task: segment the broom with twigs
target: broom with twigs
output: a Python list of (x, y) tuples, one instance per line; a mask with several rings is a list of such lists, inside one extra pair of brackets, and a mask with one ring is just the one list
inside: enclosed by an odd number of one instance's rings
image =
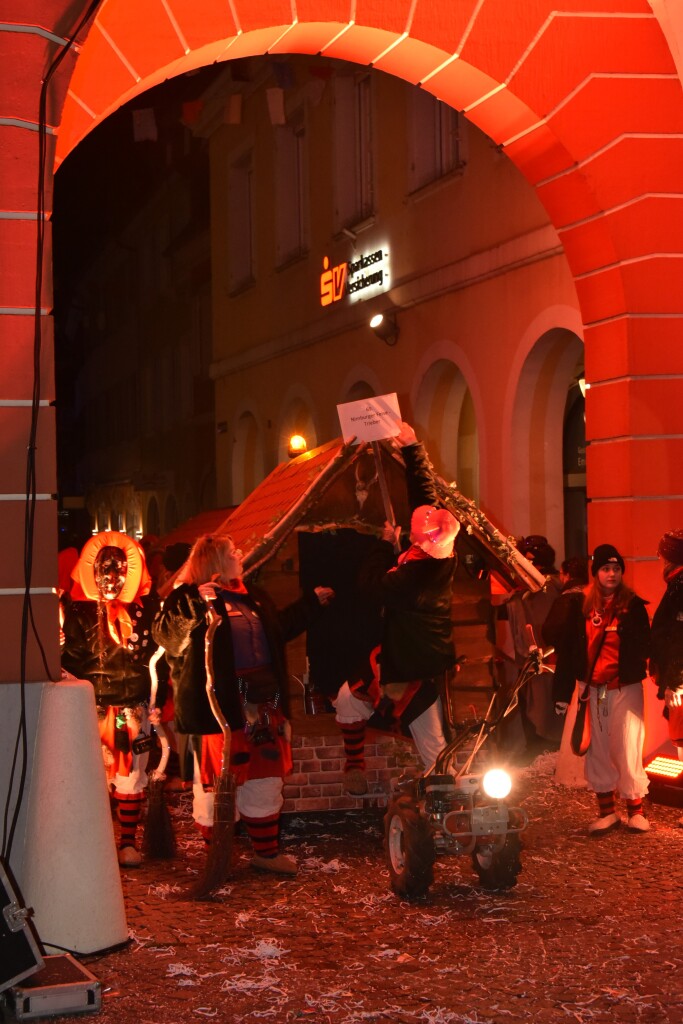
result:
[(220, 775), (215, 785), (211, 844), (208, 849), (204, 872), (192, 891), (194, 898), (207, 898), (224, 884), (231, 872), (234, 841), (236, 779), (230, 770), (231, 730), (219, 705), (214, 683), (213, 654), (214, 633), (223, 620), (208, 601), (207, 616), (208, 626), (205, 641), (206, 692), (211, 708), (223, 734), (223, 743)]
[[(160, 742), (161, 754), (158, 766), (149, 773), (147, 818), (143, 839), (143, 852), (148, 859), (172, 859), (176, 854), (176, 841), (165, 796), (166, 769), (170, 752), (170, 745), (164, 726), (155, 721), (154, 727)], [(158, 687), (157, 663), (164, 654), (164, 649), (160, 646), (150, 659), (149, 666), (151, 685), (149, 714), (151, 719), (155, 718)]]

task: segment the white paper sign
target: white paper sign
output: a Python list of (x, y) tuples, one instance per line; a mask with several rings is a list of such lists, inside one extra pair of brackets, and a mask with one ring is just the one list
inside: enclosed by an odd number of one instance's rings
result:
[(341, 404), (337, 406), (344, 441), (347, 442), (355, 438), (358, 443), (380, 440), (398, 435), (402, 421), (396, 393), (393, 393), (353, 402)]

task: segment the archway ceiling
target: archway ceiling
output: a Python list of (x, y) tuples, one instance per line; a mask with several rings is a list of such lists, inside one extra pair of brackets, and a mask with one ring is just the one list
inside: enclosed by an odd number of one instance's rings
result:
[[(658, 254), (681, 254), (683, 204), (671, 202), (680, 196), (683, 165), (683, 91), (666, 40), (647, 0), (563, 0), (560, 8), (549, 0), (239, 0), (105, 0), (82, 46), (68, 87), (56, 149), (57, 166), (89, 131), (121, 105), (161, 81), (203, 65), (256, 54), (310, 53), (370, 65), (425, 88), (458, 109), (500, 145), (537, 191), (561, 237), (575, 276), (585, 322), (640, 304), (682, 285), (681, 264)], [(629, 273), (628, 263), (641, 261), (649, 253), (650, 270)], [(593, 274), (600, 268), (599, 300)]]

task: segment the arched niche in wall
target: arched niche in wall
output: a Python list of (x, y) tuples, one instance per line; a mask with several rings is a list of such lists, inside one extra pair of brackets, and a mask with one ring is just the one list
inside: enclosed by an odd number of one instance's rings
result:
[(105, 504), (101, 504), (97, 509), (96, 520), (96, 528), (97, 532), (100, 532), (108, 530), (112, 528), (112, 522), (109, 510)]
[(157, 499), (153, 495), (148, 502), (145, 521), (143, 525), (143, 530), (145, 534), (151, 534), (159, 536), (161, 532), (161, 527), (159, 509)]
[(215, 466), (213, 466), (203, 475), (201, 483), (199, 497), (199, 509), (195, 509), (195, 511), (211, 509), (217, 506), (217, 497), (216, 474)]
[(164, 506), (164, 533), (168, 533), (178, 525), (179, 520), (177, 503), (174, 495), (169, 494), (166, 499)]
[(282, 418), (279, 434), (278, 455), (278, 463), (287, 460), (289, 440), (293, 435), (298, 434), (304, 437), (308, 450), (315, 448), (318, 444), (317, 433), (311, 410), (301, 398), (295, 398), (288, 406)]
[(582, 365), (583, 347), (581, 339), (571, 331), (564, 328), (553, 328), (541, 335), (530, 350), (519, 375), (510, 427), (512, 465), (506, 468), (510, 475), (512, 494), (511, 520), (505, 527), (516, 534), (541, 534), (547, 536), (560, 558), (565, 546), (563, 453), (564, 429), (569, 389), (576, 381), (577, 365)]
[(237, 504), (250, 494), (265, 476), (262, 438), (257, 422), (253, 414), (245, 411), (239, 418), (235, 429), (232, 468), (232, 502)]
[(126, 511), (126, 531), (128, 535), (137, 538), (143, 535), (141, 508), (138, 496), (133, 496), (129, 501)]
[(361, 401), (368, 398), (375, 397), (376, 393), (375, 389), (365, 380), (359, 380), (352, 385), (348, 389), (342, 400), (341, 404), (357, 401)]
[(466, 379), (458, 367), (447, 359), (439, 359), (426, 371), (418, 390), (415, 405), (415, 425), (418, 436), (425, 444), (435, 468), (447, 481), (455, 481), (459, 490), (466, 496), (477, 502), (479, 498), (479, 447), (477, 426), (473, 401)]

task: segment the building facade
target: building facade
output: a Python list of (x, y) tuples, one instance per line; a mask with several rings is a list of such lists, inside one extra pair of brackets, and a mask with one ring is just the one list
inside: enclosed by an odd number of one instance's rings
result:
[[(210, 140), (214, 343), (212, 373), (216, 387), (218, 502), (237, 504), (285, 454), (291, 433), (303, 434), (311, 448), (340, 434), (337, 404), (395, 391), (404, 417), (415, 425), (439, 470), (509, 533), (545, 533), (559, 553), (585, 554), (585, 465), (581, 465), (583, 404), (578, 382), (584, 375), (582, 328), (576, 289), (559, 238), (533, 191), (495, 143), (463, 116), (424, 91), (381, 73), (322, 58), (253, 58), (226, 69), (208, 92), (196, 130)], [(399, 332), (383, 339), (369, 327), (370, 317), (382, 312)]]

